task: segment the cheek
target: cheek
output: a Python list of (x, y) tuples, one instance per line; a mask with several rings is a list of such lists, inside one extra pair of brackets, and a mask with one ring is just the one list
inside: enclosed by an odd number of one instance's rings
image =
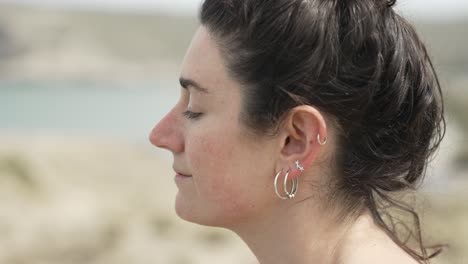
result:
[(192, 146), (187, 146), (187, 150), (192, 153), (187, 153), (190, 158), (191, 165), (197, 175), (197, 179), (199, 191), (204, 191), (213, 194), (223, 191), (229, 186), (223, 186), (229, 183), (231, 175), (230, 169), (231, 165), (230, 163), (233, 158), (233, 146), (231, 142), (227, 142), (226, 137), (213, 136), (211, 133), (208, 135), (200, 135)]
[(244, 181), (240, 172), (245, 171), (244, 167), (242, 147), (235, 139), (235, 130), (231, 129), (218, 129), (216, 133), (205, 131), (201, 134), (197, 136), (197, 140), (186, 145), (186, 153), (189, 158), (190, 165), (194, 173), (194, 180), (199, 196), (212, 208), (217, 208), (222, 211), (228, 211), (232, 214), (241, 210), (248, 202), (246, 194), (249, 184)]

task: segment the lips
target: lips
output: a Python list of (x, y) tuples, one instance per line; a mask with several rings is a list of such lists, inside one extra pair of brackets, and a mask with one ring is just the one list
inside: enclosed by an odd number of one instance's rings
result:
[(173, 167), (174, 172), (176, 172), (176, 175), (182, 177), (190, 177), (193, 176), (189, 174), (184, 172), (184, 170), (177, 168), (174, 166)]
[(184, 170), (185, 166), (177, 166), (174, 164), (181, 164), (176, 162), (174, 162), (172, 168), (175, 173), (176, 173), (176, 177), (179, 178), (188, 178), (192, 177), (192, 175), (188, 173), (185, 172), (189, 171), (185, 169)]
[(192, 175), (189, 175), (181, 173), (176, 171), (177, 176), (186, 177), (192, 177)]

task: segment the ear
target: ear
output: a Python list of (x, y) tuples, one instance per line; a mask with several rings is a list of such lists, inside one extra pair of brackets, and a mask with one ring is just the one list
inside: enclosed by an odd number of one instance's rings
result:
[[(327, 134), (327, 129), (324, 116), (314, 107), (307, 105), (301, 105), (292, 109), (287, 117), (283, 122), (279, 133), (281, 147), (280, 158), (281, 168), (289, 168), (290, 172), (289, 177), (294, 178), (298, 176), (302, 173), (295, 165), (295, 161), (299, 161), (305, 171), (312, 165), (320, 149), (326, 140)], [(321, 142), (317, 141), (319, 136)]]

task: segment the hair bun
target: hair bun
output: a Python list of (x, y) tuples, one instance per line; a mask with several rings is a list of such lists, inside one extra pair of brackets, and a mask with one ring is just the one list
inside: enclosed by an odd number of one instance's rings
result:
[(387, 0), (387, 5), (388, 7), (392, 7), (396, 4), (397, 0)]

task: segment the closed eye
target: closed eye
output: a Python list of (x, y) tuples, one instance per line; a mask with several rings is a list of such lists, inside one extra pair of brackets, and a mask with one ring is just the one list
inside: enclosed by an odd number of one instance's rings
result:
[(197, 119), (203, 114), (198, 112), (193, 112), (189, 110), (187, 110), (182, 113), (184, 117), (186, 117), (188, 119)]

